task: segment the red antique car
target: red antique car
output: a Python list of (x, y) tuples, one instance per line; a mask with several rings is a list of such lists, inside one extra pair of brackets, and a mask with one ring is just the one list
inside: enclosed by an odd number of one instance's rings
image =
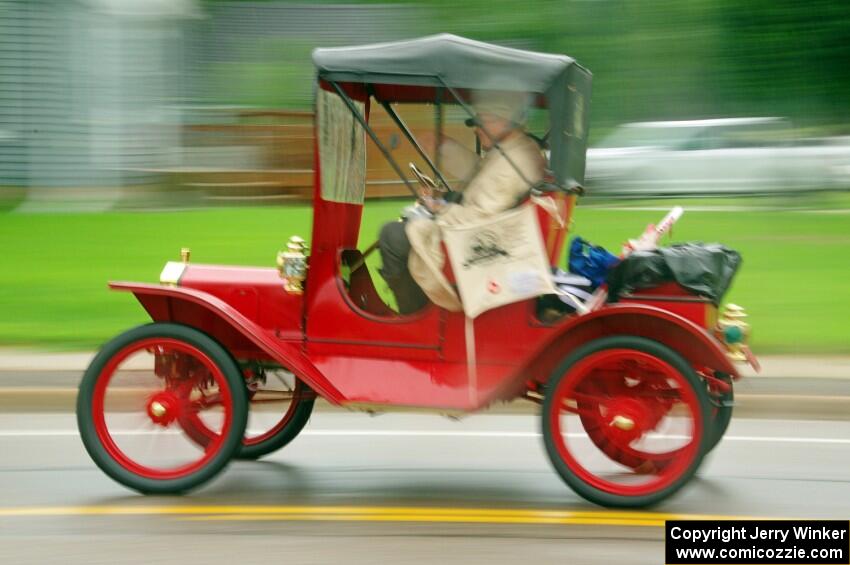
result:
[[(305, 242), (295, 237), (278, 257), (278, 268), (201, 265), (184, 261), (167, 263), (159, 284), (111, 282), (111, 289), (133, 293), (154, 322), (127, 331), (106, 344), (86, 371), (78, 395), (78, 424), (86, 449), (100, 468), (115, 480), (142, 493), (173, 493), (191, 490), (221, 472), (232, 457), (254, 459), (286, 446), (305, 427), (317, 396), (332, 404), (371, 412), (414, 408), (440, 414), (463, 414), (482, 410), (496, 403), (524, 399), (541, 404), (542, 436), (556, 471), (581, 497), (606, 506), (646, 506), (670, 496), (693, 476), (706, 454), (720, 441), (731, 416), (732, 383), (739, 375), (732, 361), (740, 336), (718, 330), (718, 308), (710, 301), (671, 282), (579, 315), (541, 316), (537, 297), (491, 309), (474, 319), (474, 343), (467, 343), (467, 317), (431, 304), (415, 314), (400, 315), (382, 300), (364, 256), (357, 248), (364, 205), (366, 136), (385, 154), (406, 184), (410, 183), (384, 143), (369, 129), (370, 106), (381, 104), (441, 183), (449, 184), (394, 110), (408, 103), (433, 104), (438, 136), (446, 106), (467, 111), (472, 88), (508, 89), (520, 82), (548, 117), (547, 152), (551, 174), (537, 191), (569, 219), (583, 178), (591, 75), (571, 58), (499, 47), (446, 35), (396, 43), (314, 51), (317, 80), (314, 216), (308, 256)], [(553, 266), (560, 262), (567, 227), (541, 212), (539, 226), (546, 255)]]

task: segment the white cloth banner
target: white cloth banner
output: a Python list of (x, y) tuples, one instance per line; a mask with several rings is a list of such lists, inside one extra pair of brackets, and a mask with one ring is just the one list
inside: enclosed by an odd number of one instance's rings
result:
[(551, 270), (545, 250), (534, 205), (525, 205), (472, 225), (456, 226), (441, 225), (442, 234), (465, 313), (468, 317), (473, 318), (490, 309), (541, 295), (557, 293), (551, 278)]

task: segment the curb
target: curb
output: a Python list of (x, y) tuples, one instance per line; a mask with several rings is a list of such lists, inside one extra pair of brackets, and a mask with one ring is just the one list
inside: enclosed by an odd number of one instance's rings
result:
[[(759, 357), (762, 368), (761, 373), (756, 373), (747, 365), (739, 364), (738, 367), (745, 383), (749, 379), (782, 378), (850, 379), (850, 356), (843, 355), (803, 356), (770, 355)], [(0, 348), (0, 372), (73, 372), (82, 373), (91, 362), (96, 352), (69, 352), (63, 353), (8, 349)]]
[[(850, 395), (816, 395), (743, 393), (736, 396), (734, 414), (734, 418), (807, 420), (831, 420), (850, 421)], [(0, 389), (0, 412), (11, 413), (73, 412), (76, 408), (77, 388), (57, 387), (9, 387)], [(479, 413), (486, 414), (534, 414), (539, 412), (539, 406), (530, 402), (517, 401), (509, 403), (498, 403)], [(314, 408), (316, 412), (336, 412), (340, 413), (353, 412), (350, 409), (330, 404), (319, 398)], [(422, 413), (434, 413), (427, 410), (412, 410)], [(405, 411), (404, 409), (388, 410), (388, 412)]]
[[(735, 386), (736, 399), (735, 417), (806, 420), (850, 420), (850, 356), (809, 357), (768, 356), (761, 359), (763, 367), (762, 374), (756, 374), (748, 367), (741, 367), (742, 378)], [(0, 412), (66, 412), (75, 410), (76, 389), (81, 375), (93, 356), (94, 352), (52, 353), (0, 349)], [(494, 405), (484, 412), (494, 414), (530, 414), (537, 411), (537, 406), (529, 402), (513, 402)], [(349, 412), (346, 408), (331, 405), (320, 399), (315, 406), (318, 412), (340, 411)]]

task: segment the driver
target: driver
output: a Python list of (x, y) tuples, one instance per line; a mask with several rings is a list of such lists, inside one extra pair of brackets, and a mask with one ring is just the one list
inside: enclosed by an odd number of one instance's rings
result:
[[(472, 171), (461, 191), (459, 202), (447, 203), (427, 197), (423, 201), (435, 218), (419, 218), (385, 224), (380, 232), (379, 245), (383, 263), (381, 273), (395, 296), (400, 314), (408, 314), (423, 308), (429, 299), (440, 306), (452, 311), (460, 311), (462, 307), (456, 291), (443, 273), (445, 258), (438, 221), (448, 226), (474, 223), (514, 207), (527, 195), (532, 186), (543, 178), (546, 162), (537, 143), (525, 133), (525, 125), (529, 95), (522, 93), (488, 92), (477, 96), (473, 103), (477, 115), (466, 123), (474, 128), (485, 156), (475, 162), (475, 155), (462, 147), (458, 142), (451, 140), (441, 150), (448, 148), (454, 153), (465, 151), (468, 155), (457, 154), (450, 156), (457, 162), (472, 162)], [(502, 151), (493, 146), (496, 141)]]

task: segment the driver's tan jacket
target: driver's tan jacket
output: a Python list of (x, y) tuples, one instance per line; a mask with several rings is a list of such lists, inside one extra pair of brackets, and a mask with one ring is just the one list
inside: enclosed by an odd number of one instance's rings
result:
[(412, 247), (408, 262), (409, 272), (432, 302), (451, 311), (462, 311), (462, 305), (455, 289), (442, 272), (446, 258), (441, 245), (442, 240), (440, 225), (467, 225), (515, 207), (527, 195), (530, 188), (529, 183), (533, 184), (541, 180), (544, 174), (545, 160), (537, 144), (530, 137), (519, 135), (500, 142), (500, 146), (528, 181), (522, 178), (504, 156), (496, 149), (489, 150), (481, 160), (477, 171), (464, 188), (462, 204), (447, 204), (437, 215), (435, 220), (419, 218), (407, 221), (406, 232)]

